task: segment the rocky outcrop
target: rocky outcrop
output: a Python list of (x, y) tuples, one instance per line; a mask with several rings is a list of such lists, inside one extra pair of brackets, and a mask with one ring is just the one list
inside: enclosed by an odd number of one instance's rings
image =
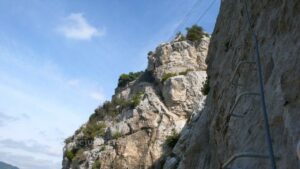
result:
[[(201, 93), (201, 89), (206, 78), (206, 67), (205, 60), (208, 48), (209, 41), (209, 37), (203, 37), (200, 42), (180, 41), (175, 40), (169, 43), (159, 45), (156, 50), (148, 55), (149, 63), (145, 72), (136, 80), (129, 83), (125, 86), (118, 87), (110, 103), (99, 108), (86, 124), (76, 131), (74, 135), (66, 140), (64, 151), (63, 169), (77, 168), (84, 169), (100, 168), (103, 169), (136, 169), (161, 168), (164, 166), (171, 167), (177, 165), (177, 159), (171, 158), (165, 165), (166, 158), (171, 152), (172, 148), (166, 141), (169, 137), (178, 135), (189, 119), (197, 114), (202, 107), (205, 96)], [(102, 117), (100, 112), (105, 109), (107, 114)], [(119, 109), (119, 113), (112, 115), (108, 114)], [(104, 108), (110, 105), (113, 105), (109, 108)]]
[[(135, 99), (139, 92), (140, 102), (133, 107), (125, 108), (114, 118), (106, 117), (96, 123), (105, 123), (105, 130), (101, 136), (94, 137), (89, 146), (83, 147), (79, 139), (86, 134), (85, 130), (91, 121), (84, 125), (71, 137), (66, 142), (63, 168), (113, 168), (120, 169), (124, 168), (137, 169), (149, 168), (178, 169), (222, 169), (226, 161), (235, 154), (249, 152), (268, 156), (268, 148), (267, 144), (260, 98), (256, 94), (242, 95), (246, 92), (258, 93), (259, 89), (257, 69), (255, 62), (255, 45), (250, 28), (256, 33), (261, 55), (264, 89), (266, 96), (266, 102), (277, 169), (293, 169), (300, 168), (300, 98), (300, 56), (300, 22), (300, 2), (295, 0), (286, 1), (272, 0), (235, 1), (231, 0), (223, 0), (221, 6), (215, 29), (210, 40), (206, 37), (199, 43), (180, 41), (178, 37), (172, 42), (159, 45), (155, 52), (148, 55), (149, 63), (147, 69), (139, 79), (130, 83), (124, 87), (117, 88), (112, 100), (124, 99), (129, 100)], [(226, 167), (248, 169), (256, 168), (260, 169), (271, 168), (269, 158), (238, 158)], [(200, 92), (206, 77), (206, 68), (209, 81), (207, 88), (208, 93), (207, 98)], [(248, 5), (251, 24), (247, 22), (245, 1)], [(75, 160), (70, 160), (72, 153), (67, 153), (76, 149)]]
[[(244, 64), (238, 68), (239, 63), (245, 61), (255, 61), (255, 44), (250, 29), (250, 25), (257, 35), (261, 57), (263, 72), (267, 107), (275, 156), (277, 168), (282, 169), (293, 169), (300, 168), (300, 162), (297, 156), (297, 145), (300, 139), (300, 92), (300, 56), (300, 22), (300, 2), (295, 0), (287, 1), (273, 0), (275, 1), (261, 0), (243, 1), (223, 0), (220, 11), (210, 44), (207, 59), (210, 90), (201, 112), (185, 127), (177, 144), (172, 151), (178, 161), (178, 166), (172, 166), (174, 160), (171, 156), (167, 157), (165, 168), (172, 169), (220, 169), (229, 158), (238, 153), (249, 152), (269, 155), (267, 144), (260, 98), (255, 95), (245, 95), (238, 101), (238, 96), (245, 92), (259, 92), (256, 64)], [(228, 167), (248, 169), (256, 168), (260, 169), (271, 168), (269, 159), (253, 158), (240, 158), (232, 162)], [(245, 2), (247, 2), (251, 21), (251, 26), (246, 20)], [(231, 110), (233, 114), (241, 115), (242, 119), (230, 115)], [(237, 100), (237, 106), (233, 108)]]

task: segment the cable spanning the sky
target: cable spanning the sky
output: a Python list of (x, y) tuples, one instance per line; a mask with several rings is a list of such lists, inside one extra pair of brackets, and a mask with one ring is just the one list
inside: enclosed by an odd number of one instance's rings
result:
[(213, 0), (211, 3), (202, 14), (203, 15), (199, 15), (201, 16), (197, 19), (196, 23), (199, 23), (200, 21), (208, 12), (213, 6), (216, 1), (217, 0)]
[(192, 7), (186, 14), (175, 29), (174, 29), (173, 33), (172, 33), (170, 38), (169, 39), (171, 40), (175, 33), (176, 34), (179, 30), (186, 22), (187, 21), (189, 20), (192, 13), (196, 8), (202, 1), (203, 0), (197, 0)]
[[(169, 39), (169, 42), (172, 38), (179, 30), (190, 18), (193, 12), (196, 8), (202, 1), (203, 0), (199, 0), (197, 1), (196, 1), (192, 7), (186, 14), (179, 24), (178, 25), (174, 30)], [(196, 21), (195, 23), (199, 23), (201, 20), (201, 19), (205, 17), (208, 12), (213, 6), (217, 0), (213, 0), (209, 5), (203, 12)]]

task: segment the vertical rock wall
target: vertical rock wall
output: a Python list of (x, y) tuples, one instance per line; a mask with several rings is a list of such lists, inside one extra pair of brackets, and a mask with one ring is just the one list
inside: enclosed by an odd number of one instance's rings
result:
[[(260, 98), (256, 96), (246, 96), (241, 98), (233, 112), (239, 115), (243, 115), (243, 119), (234, 117), (229, 114), (239, 95), (245, 92), (259, 92), (258, 83), (257, 69), (255, 64), (242, 64), (234, 77), (234, 73), (240, 61), (255, 61), (255, 46), (246, 17), (246, 13), (244, 4), (245, 0), (223, 0), (220, 11), (212, 37), (207, 58), (208, 68), (208, 75), (210, 79), (210, 91), (203, 109), (192, 125), (186, 127), (179, 142), (172, 151), (180, 156), (180, 164), (173, 168), (187, 169), (219, 169), (233, 154), (244, 152), (252, 152), (264, 154), (268, 154)], [(252, 0), (247, 2), (251, 20), (251, 26), (257, 35), (260, 49), (264, 80), (267, 108), (269, 115), (272, 139), (275, 155), (280, 158), (276, 161), (278, 169), (293, 169), (300, 168), (300, 164), (297, 154), (297, 145), (300, 140), (300, 42), (300, 0)], [(229, 167), (233, 168), (254, 169), (252, 168), (263, 169), (271, 168), (269, 159), (243, 158), (234, 161)]]

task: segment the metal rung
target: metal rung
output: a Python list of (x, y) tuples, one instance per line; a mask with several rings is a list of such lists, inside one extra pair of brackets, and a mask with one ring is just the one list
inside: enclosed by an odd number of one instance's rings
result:
[(243, 115), (233, 114), (233, 112), (241, 98), (242, 97), (248, 95), (261, 95), (259, 93), (255, 92), (244, 92), (240, 94), (239, 94), (236, 100), (234, 105), (229, 114), (230, 115), (234, 117), (243, 117)]
[(233, 76), (230, 81), (230, 83), (231, 85), (233, 81), (241, 65), (246, 64), (254, 64), (257, 62), (251, 61), (242, 61), (240, 62), (239, 62), (234, 72)]
[[(224, 168), (226, 167), (230, 164), (237, 159), (246, 157), (251, 158), (255, 158), (268, 159), (269, 157), (269, 155), (256, 153), (250, 152), (241, 152), (243, 153), (239, 153), (235, 154), (228, 159), (222, 166), (222, 169), (226, 169)], [(276, 157), (276, 159), (279, 159), (279, 157)]]

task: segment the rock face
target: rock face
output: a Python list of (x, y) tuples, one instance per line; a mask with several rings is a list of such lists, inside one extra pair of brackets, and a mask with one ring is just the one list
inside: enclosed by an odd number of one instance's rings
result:
[[(169, 43), (159, 45), (153, 53), (148, 55), (149, 61), (148, 67), (144, 73), (136, 80), (129, 83), (126, 86), (118, 87), (115, 94), (112, 98), (113, 110), (117, 109), (121, 111), (112, 117), (107, 116), (99, 118), (99, 113), (91, 116), (90, 120), (75, 132), (73, 136), (67, 139), (64, 149), (63, 169), (92, 169), (96, 168), (107, 169), (136, 169), (161, 168), (164, 166), (168, 168), (176, 166), (178, 161), (175, 157), (168, 159), (168, 163), (164, 164), (168, 155), (170, 155), (172, 148), (166, 141), (168, 137), (178, 135), (181, 131), (189, 119), (195, 116), (202, 108), (205, 97), (200, 91), (206, 78), (206, 67), (205, 60), (208, 49), (209, 37), (204, 37), (200, 42), (178, 41), (175, 40)], [(93, 133), (93, 126), (102, 124), (102, 128), (97, 127), (97, 131), (104, 131), (99, 135), (94, 135), (90, 137), (89, 133)], [(97, 111), (99, 112), (104, 109), (105, 105)]]
[[(293, 169), (300, 168), (300, 96), (300, 9), (300, 1), (296, 0), (285, 1), (275, 0), (259, 0), (245, 1), (223, 0), (215, 28), (211, 39), (204, 38), (201, 43), (194, 43), (175, 40), (170, 43), (162, 44), (157, 48), (155, 52), (150, 54), (148, 68), (140, 78), (124, 87), (117, 89), (113, 99), (121, 98), (128, 100), (135, 98), (136, 94), (141, 92), (141, 100), (136, 106), (125, 109), (113, 119), (107, 118), (102, 120), (106, 125), (104, 134), (93, 139), (91, 146), (82, 148), (79, 141), (90, 122), (84, 125), (75, 134), (66, 141), (63, 169), (76, 168), (89, 168), (142, 169), (146, 168), (181, 169), (220, 169), (234, 155), (247, 152), (268, 155), (268, 147), (266, 140), (264, 122), (260, 97), (254, 94), (250, 95), (242, 95), (246, 92), (258, 93), (259, 89), (257, 68), (255, 62), (255, 44), (249, 27), (256, 33), (260, 49), (264, 88), (274, 151), (276, 157), (276, 165), (278, 169)], [(238, 158), (228, 165), (227, 168), (260, 169), (271, 168), (269, 158)], [(209, 91), (206, 98), (200, 91), (206, 78), (206, 67), (209, 79)], [(74, 149), (82, 155), (73, 157), (77, 160), (69, 160), (73, 156), (69, 152)], [(247, 2), (251, 23), (249, 24), (246, 17), (245, 2)], [(172, 138), (178, 137), (178, 141), (172, 142)]]
[[(246, 152), (251, 152), (268, 155), (263, 117), (260, 98), (255, 95), (244, 95), (239, 101), (238, 96), (245, 92), (259, 92), (258, 79), (256, 64), (244, 64), (237, 68), (241, 61), (255, 61), (255, 43), (249, 28), (252, 27), (258, 38), (264, 81), (267, 107), (275, 156), (280, 157), (275, 161), (278, 169), (293, 169), (300, 168), (300, 161), (297, 157), (297, 146), (300, 140), (300, 51), (300, 1), (258, 0), (247, 1), (252, 24), (248, 25), (244, 1), (223, 0), (221, 6), (220, 13), (210, 42), (207, 62), (210, 90), (201, 112), (193, 118), (191, 123), (187, 124), (182, 132), (181, 137), (172, 151), (179, 162), (178, 166), (173, 166), (174, 160), (171, 156), (166, 157), (165, 168), (190, 169), (220, 169), (225, 162), (234, 154)], [(260, 169), (271, 168), (269, 159), (249, 158), (239, 158), (226, 167), (249, 169), (256, 168)], [(229, 115), (231, 111), (235, 114), (244, 116), (239, 118)], [(234, 105), (238, 99), (238, 102), (234, 110)]]

